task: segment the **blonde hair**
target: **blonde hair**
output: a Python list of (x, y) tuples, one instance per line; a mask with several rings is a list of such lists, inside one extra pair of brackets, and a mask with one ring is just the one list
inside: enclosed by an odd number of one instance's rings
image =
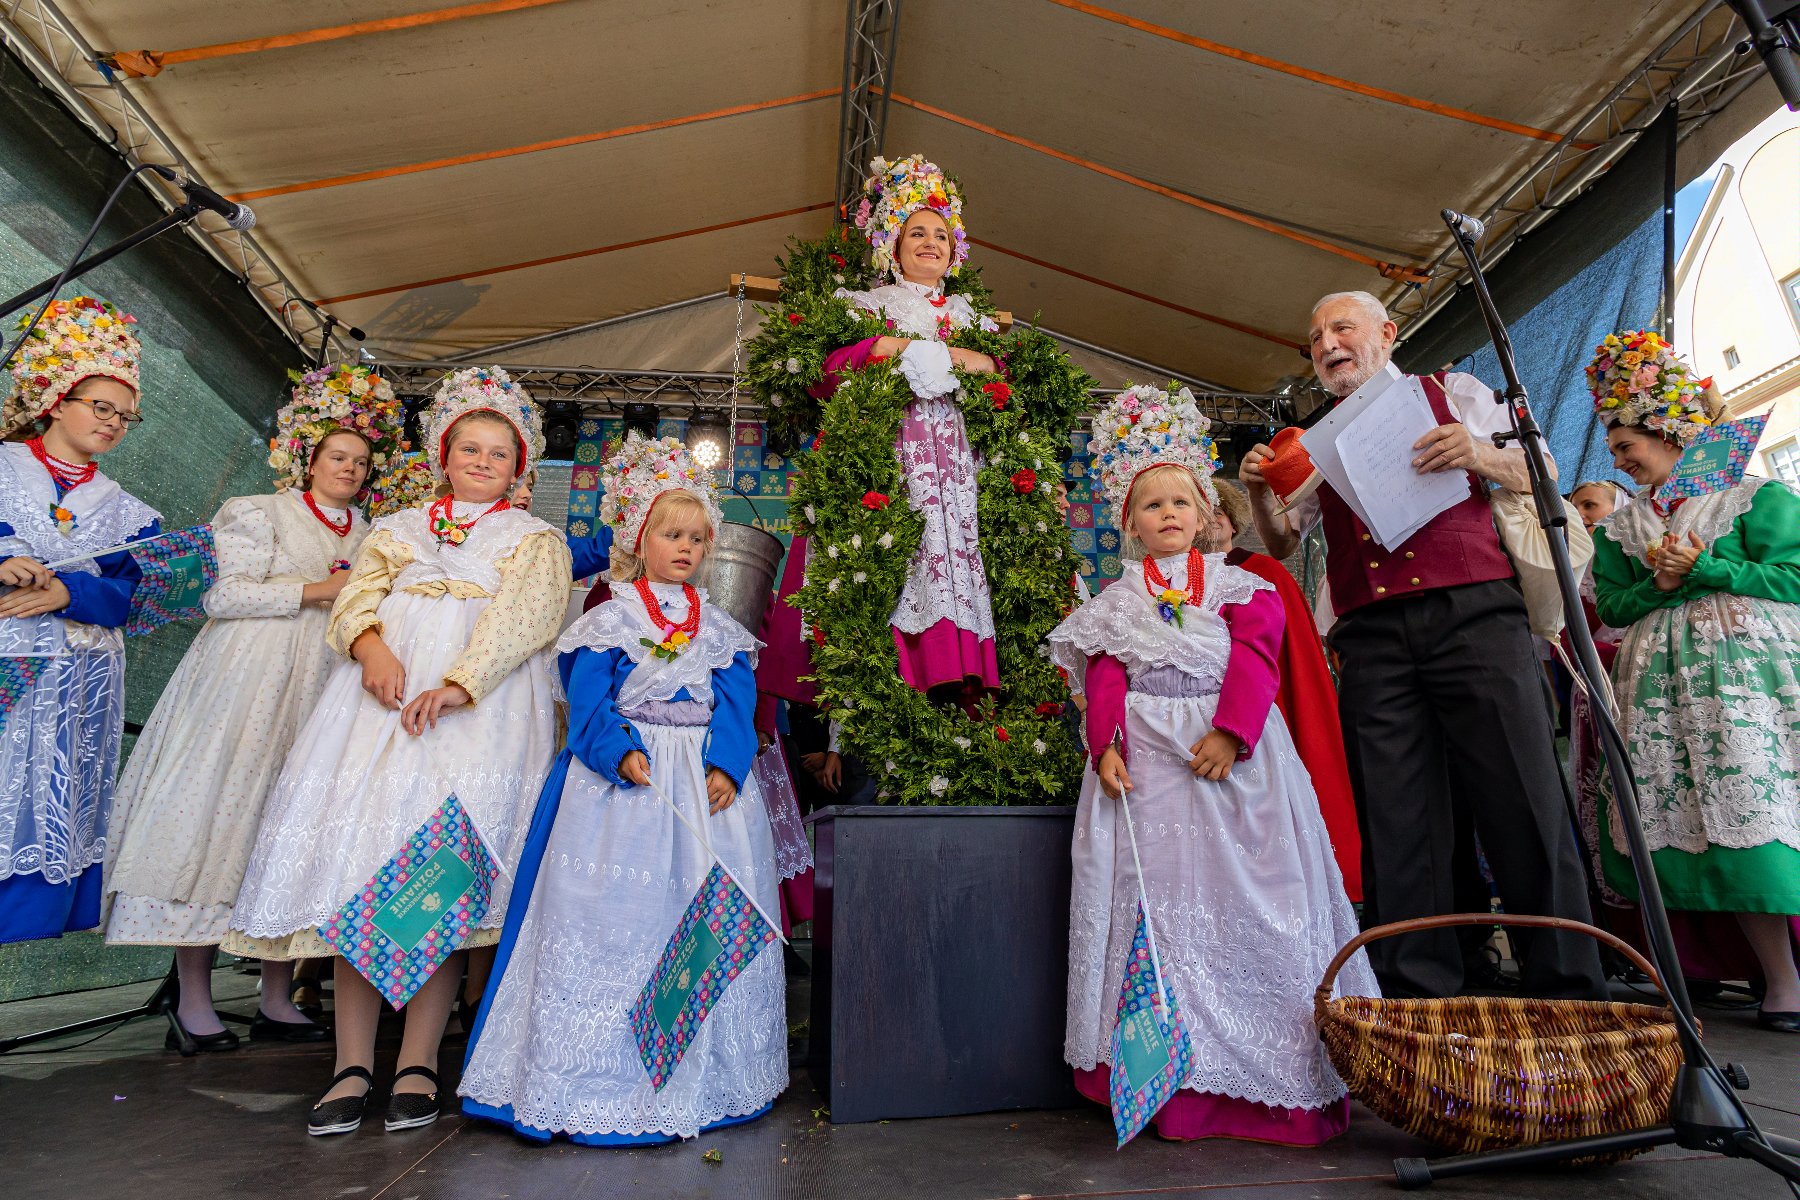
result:
[(1135, 477), (1130, 485), (1127, 499), (1131, 502), (1128, 510), (1122, 514), (1124, 527), (1120, 530), (1123, 540), (1123, 555), (1128, 558), (1141, 559), (1147, 554), (1147, 549), (1135, 533), (1133, 517), (1142, 489), (1160, 480), (1175, 478), (1185, 483), (1200, 514), (1193, 544), (1198, 545), (1205, 536), (1215, 507), (1208, 499), (1199, 475), (1190, 468), (1172, 463), (1162, 463), (1149, 468)]
[[(684, 489), (673, 489), (657, 496), (652, 502), (639, 537), (639, 542), (677, 521), (697, 516), (706, 529), (705, 550), (709, 553), (714, 540), (714, 532), (706, 506), (698, 496)], [(631, 583), (645, 576), (646, 570), (643, 558), (635, 549), (629, 550), (615, 544), (611, 551), (608, 575), (614, 583)]]

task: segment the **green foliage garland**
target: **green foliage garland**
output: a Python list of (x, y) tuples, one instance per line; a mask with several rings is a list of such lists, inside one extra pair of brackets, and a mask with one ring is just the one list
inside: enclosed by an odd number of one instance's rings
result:
[[(1082, 754), (1059, 717), (1067, 687), (1042, 652), (1046, 636), (1068, 609), (1075, 559), (1051, 493), (1074, 417), (1086, 406), (1089, 380), (1048, 336), (1033, 328), (958, 331), (950, 343), (993, 356), (1006, 375), (964, 374), (958, 399), (972, 449), (983, 465), (978, 476), (980, 547), (990, 586), (1002, 692), (973, 719), (956, 708), (934, 704), (900, 679), (889, 621), (922, 535), (923, 518), (909, 507), (895, 447), (911, 392), (895, 362), (879, 362), (849, 374), (823, 406), (805, 393), (820, 381), (828, 352), (883, 332), (879, 319), (832, 295), (838, 287), (864, 291), (871, 283), (862, 235), (848, 229), (809, 243), (790, 242), (781, 295), (752, 345), (747, 377), (766, 407), (773, 442), (794, 446), (819, 429), (789, 503), (793, 527), (813, 540), (808, 582), (796, 598), (815, 634), (812, 654), (820, 706), (842, 726), (842, 740), (883, 780), (883, 799), (908, 804), (1006, 805), (1071, 802), (1080, 779)], [(978, 276), (966, 268), (948, 283), (984, 314), (994, 310)]]

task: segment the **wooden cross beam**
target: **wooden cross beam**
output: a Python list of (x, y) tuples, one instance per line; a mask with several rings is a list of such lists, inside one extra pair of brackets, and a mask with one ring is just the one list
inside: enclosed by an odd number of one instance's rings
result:
[[(729, 294), (736, 296), (741, 282), (746, 297), (751, 300), (769, 302), (779, 300), (781, 278), (733, 273), (729, 277)], [(1013, 323), (1013, 314), (1008, 311), (998, 311), (993, 315), (1002, 333), (1008, 331)]]

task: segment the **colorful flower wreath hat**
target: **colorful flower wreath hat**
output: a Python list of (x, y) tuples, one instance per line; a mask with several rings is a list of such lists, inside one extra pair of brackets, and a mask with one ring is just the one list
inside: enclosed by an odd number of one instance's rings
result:
[(423, 506), (435, 498), (438, 484), (430, 458), (424, 451), (412, 450), (392, 456), (386, 471), (373, 477), (368, 487), (367, 506), (371, 520), (410, 508)]
[(1148, 385), (1134, 385), (1115, 395), (1094, 416), (1089, 450), (1103, 495), (1111, 502), (1114, 527), (1126, 530), (1130, 488), (1138, 476), (1153, 467), (1168, 464), (1191, 469), (1202, 496), (1216, 508), (1217, 495), (1210, 477), (1219, 467), (1219, 454), (1210, 433), (1211, 421), (1201, 413), (1191, 392), (1185, 387), (1173, 393)]
[(317, 446), (332, 433), (346, 430), (364, 436), (372, 447), (369, 481), (379, 478), (401, 446), (404, 412), (390, 384), (366, 366), (345, 363), (322, 367), (305, 373), (289, 372), (294, 384), (289, 402), (277, 412), (277, 433), (270, 443), (269, 465), (275, 470), (277, 489), (302, 487)]
[(503, 417), (514, 428), (521, 452), (515, 477), (523, 476), (544, 453), (545, 441), (541, 411), (528, 393), (497, 366), (464, 368), (444, 379), (425, 415), (423, 431), (435, 478), (444, 481), (445, 440), (456, 421), (473, 412), (487, 411)]
[[(70, 299), (52, 301), (10, 365), (14, 386), (0, 413), (0, 435), (10, 434), (49, 414), (81, 380), (99, 376), (113, 379), (139, 392), (141, 347), (131, 329), (136, 320), (108, 302), (82, 295)], [(14, 327), (22, 332), (30, 322), (29, 312)]]
[(962, 217), (962, 198), (957, 183), (919, 153), (894, 162), (878, 156), (870, 164), (871, 173), (864, 183), (864, 196), (854, 215), (855, 226), (865, 234), (872, 248), (872, 266), (878, 275), (898, 274), (894, 253), (897, 240), (908, 219), (919, 209), (929, 207), (945, 220), (953, 240), (953, 256), (946, 275), (954, 275), (968, 257), (968, 245)]
[(674, 437), (648, 439), (635, 431), (628, 434), (619, 452), (605, 463), (600, 474), (603, 493), (599, 519), (614, 529), (614, 546), (632, 554), (639, 552), (643, 530), (653, 505), (660, 496), (676, 490), (687, 490), (702, 502), (715, 538), (724, 522), (711, 473), (697, 466), (683, 443)]
[(1691, 366), (1657, 332), (1642, 330), (1608, 334), (1595, 349), (1595, 357), (1586, 370), (1589, 389), (1594, 399), (1596, 413), (1606, 426), (1621, 424), (1647, 427), (1672, 442), (1684, 447), (1713, 422), (1712, 414), (1718, 410), (1719, 398), (1711, 377), (1695, 380)]

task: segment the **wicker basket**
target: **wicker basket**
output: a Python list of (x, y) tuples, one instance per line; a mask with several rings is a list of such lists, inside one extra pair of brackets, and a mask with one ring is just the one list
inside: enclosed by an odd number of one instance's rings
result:
[[(1426, 918), (1385, 925), (1364, 932), (1337, 952), (1315, 994), (1315, 1018), (1333, 1064), (1355, 1098), (1391, 1124), (1454, 1152), (1465, 1153), (1637, 1129), (1664, 1124), (1681, 1053), (1671, 1010), (1644, 1004), (1475, 997), (1425, 1000), (1330, 996), (1337, 974), (1352, 955), (1370, 941), (1417, 931), (1476, 924), (1500, 924), (1579, 931), (1607, 943), (1661, 987), (1657, 972), (1636, 950), (1612, 935), (1583, 923), (1547, 917), (1471, 914)], [(1617, 1162), (1639, 1150), (1579, 1162)]]

